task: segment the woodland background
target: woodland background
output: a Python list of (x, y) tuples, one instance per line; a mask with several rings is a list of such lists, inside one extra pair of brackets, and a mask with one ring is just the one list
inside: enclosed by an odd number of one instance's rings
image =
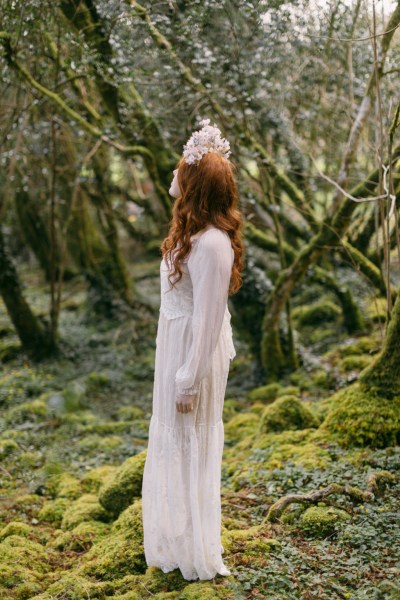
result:
[[(393, 599), (399, 598), (400, 334), (399, 134), (400, 126), (400, 2), (371, 0), (206, 1), (6, 0), (0, 6), (0, 162), (0, 589), (2, 597), (23, 599), (146, 598)], [(159, 289), (160, 246), (169, 228), (173, 199), (167, 194), (183, 145), (203, 117), (216, 123), (230, 142), (245, 224), (245, 266), (242, 289), (229, 299), (237, 356), (232, 362), (224, 409), (225, 443), (222, 477), (223, 546), (234, 575), (205, 582), (186, 582), (177, 570), (167, 575), (144, 563), (141, 524), (141, 482), (151, 410)]]

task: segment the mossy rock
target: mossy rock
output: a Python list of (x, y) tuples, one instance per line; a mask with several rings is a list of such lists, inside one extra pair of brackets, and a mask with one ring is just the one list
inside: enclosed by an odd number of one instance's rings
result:
[(278, 391), (277, 398), (284, 396), (290, 395), (299, 396), (300, 394), (300, 388), (297, 386), (282, 386), (282, 388)]
[(91, 492), (93, 493), (98, 492), (99, 489), (110, 477), (116, 471), (117, 467), (110, 465), (103, 465), (90, 470), (86, 473), (81, 480), (81, 487), (84, 492)]
[(82, 566), (82, 574), (91, 576), (103, 580), (115, 580), (130, 574), (136, 574), (145, 573), (147, 566), (143, 550), (143, 532), (140, 524), (142, 517), (142, 506), (141, 499), (137, 499), (120, 517), (113, 525), (110, 533), (93, 546), (84, 556)]
[(257, 401), (249, 407), (249, 412), (253, 413), (259, 416), (260, 419), (261, 417), (261, 415), (265, 408), (265, 404), (259, 401)]
[(39, 521), (44, 521), (56, 524), (60, 524), (63, 518), (65, 512), (70, 504), (70, 501), (66, 498), (57, 498), (57, 499), (46, 501), (40, 510), (37, 517)]
[(82, 496), (70, 504), (64, 513), (61, 525), (61, 529), (73, 529), (80, 523), (93, 520), (96, 521), (107, 522), (111, 520), (112, 515), (100, 504), (96, 495), (88, 493), (82, 495)]
[(259, 387), (253, 389), (247, 394), (247, 398), (249, 402), (253, 403), (259, 401), (267, 404), (271, 403), (278, 397), (278, 393), (281, 391), (283, 386), (276, 382), (274, 382), (267, 385)]
[(308, 507), (302, 514), (300, 518), (300, 527), (304, 532), (313, 536), (314, 537), (326, 537), (335, 532), (336, 524), (339, 522), (350, 520), (350, 515), (343, 510), (333, 507), (320, 504), (321, 505)]
[(10, 522), (0, 530), (0, 541), (1, 541), (8, 537), (12, 535), (17, 535), (22, 537), (26, 537), (28, 538), (32, 531), (32, 527), (25, 523), (16, 521), (17, 522)]
[(2, 341), (0, 344), (0, 363), (5, 363), (10, 361), (17, 357), (20, 353), (22, 349), (21, 344), (10, 341)]
[(371, 336), (366, 336), (358, 339), (356, 342), (349, 344), (343, 345), (338, 348), (339, 353), (341, 357), (354, 356), (367, 355), (371, 355), (380, 351), (381, 342), (373, 337)]
[(224, 426), (225, 440), (227, 444), (233, 445), (246, 437), (255, 433), (258, 429), (260, 421), (260, 417), (256, 414), (252, 412), (244, 412), (236, 415)]
[(40, 544), (19, 535), (9, 535), (0, 544), (0, 588), (12, 590), (11, 596), (2, 596), (5, 598), (16, 598), (25, 599), (32, 598), (43, 589), (42, 581), (44, 575), (52, 568), (49, 564), (47, 550)]
[(245, 556), (253, 558), (259, 557), (264, 558), (272, 549), (276, 549), (280, 547), (280, 542), (276, 538), (268, 537), (267, 534), (268, 530), (264, 524), (259, 525), (255, 525), (249, 528), (229, 530), (223, 530), (221, 538), (221, 542), (224, 548), (225, 552), (232, 553), (240, 552)]
[(325, 389), (329, 389), (330, 384), (330, 380), (329, 375), (325, 370), (321, 369), (317, 369), (311, 373), (310, 374), (310, 379), (312, 383), (312, 385), (316, 387)]
[(311, 412), (295, 395), (281, 396), (270, 405), (266, 407), (262, 415), (259, 430), (260, 433), (275, 432), (280, 432), (292, 429), (302, 429), (318, 427), (318, 421)]
[(258, 436), (253, 446), (254, 449), (263, 449), (268, 450), (268, 455), (263, 464), (263, 468), (272, 470), (276, 468), (283, 468), (290, 461), (306, 469), (324, 469), (327, 465), (331, 463), (331, 457), (329, 451), (322, 446), (313, 441), (314, 433), (319, 430), (311, 429), (303, 429), (301, 430), (289, 430), (279, 433), (268, 433)]
[(226, 597), (224, 591), (216, 589), (216, 586), (205, 581), (200, 581), (187, 585), (181, 591), (177, 599), (180, 600), (215, 600), (220, 599)]
[(384, 398), (381, 394), (371, 392), (365, 385), (358, 381), (348, 387), (340, 390), (330, 398), (332, 407), (320, 427), (320, 431), (332, 434), (337, 442), (346, 447), (360, 447), (369, 446), (375, 448), (383, 448), (400, 444), (400, 397), (389, 399)]
[(105, 482), (100, 488), (98, 493), (100, 502), (103, 507), (114, 514), (118, 514), (123, 510), (130, 505), (134, 498), (141, 495), (144, 465), (147, 453), (147, 448), (141, 452), (127, 459)]
[[(175, 569), (167, 573), (165, 573), (157, 567), (149, 566), (146, 570), (145, 574), (141, 582), (145, 590), (152, 595), (159, 596), (158, 592), (163, 592), (167, 594), (170, 592), (179, 592), (188, 586), (188, 581), (184, 579), (180, 570), (181, 569)], [(181, 594), (177, 594), (177, 597), (181, 598)]]
[(304, 306), (297, 307), (293, 309), (292, 314), (293, 320), (300, 326), (311, 326), (333, 321), (336, 321), (341, 314), (341, 309), (335, 304), (329, 300), (322, 299), (312, 304)]
[(113, 594), (114, 586), (111, 581), (97, 582), (83, 576), (75, 571), (69, 571), (59, 572), (57, 580), (49, 585), (44, 593), (36, 596), (30, 596), (28, 600), (56, 600), (54, 599), (71, 600), (103, 599)]
[(79, 480), (74, 476), (68, 473), (62, 473), (56, 476), (56, 492), (57, 497), (60, 497), (74, 499), (78, 498), (82, 493), (81, 484)]
[(90, 520), (80, 523), (70, 531), (66, 531), (62, 533), (52, 542), (52, 546), (60, 550), (82, 551), (86, 550), (106, 535), (109, 531), (110, 525), (102, 522)]
[(355, 370), (362, 370), (370, 364), (373, 359), (374, 358), (366, 355), (348, 355), (339, 361), (338, 367), (341, 372), (349, 372)]
[(141, 543), (143, 539), (142, 503), (142, 499), (138, 499), (123, 511), (119, 516), (112, 524), (112, 533), (119, 534), (123, 534), (125, 538)]
[(14, 453), (19, 450), (19, 446), (15, 440), (11, 439), (4, 438), (0, 440), (0, 459), (3, 459)]

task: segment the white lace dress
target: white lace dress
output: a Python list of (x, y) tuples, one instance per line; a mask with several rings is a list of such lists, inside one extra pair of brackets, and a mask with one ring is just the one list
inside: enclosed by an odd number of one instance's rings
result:
[[(236, 354), (232, 338), (231, 317), (227, 304), (229, 283), (234, 254), (228, 234), (212, 225), (192, 237), (192, 249), (182, 264), (183, 278), (170, 290), (168, 267), (163, 257), (160, 265), (161, 301), (156, 343), (155, 369), (152, 413), (149, 429), (148, 450), (144, 469), (142, 489), (142, 508), (145, 558), (148, 566), (156, 566), (167, 572), (179, 568), (185, 580), (212, 579), (216, 574), (231, 575), (222, 559), (221, 532), (221, 502), (220, 489), (224, 431), (222, 412), (230, 361)], [(183, 414), (177, 411), (175, 401), (177, 392), (187, 394), (198, 393), (192, 411)]]

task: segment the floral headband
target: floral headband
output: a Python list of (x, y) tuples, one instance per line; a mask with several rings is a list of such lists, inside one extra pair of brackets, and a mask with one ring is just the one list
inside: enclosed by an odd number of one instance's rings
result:
[(229, 143), (226, 139), (221, 137), (221, 131), (214, 122), (214, 126), (209, 125), (211, 119), (203, 119), (200, 123), (202, 129), (193, 133), (186, 144), (184, 146), (183, 156), (187, 164), (198, 164), (202, 157), (209, 152), (216, 152), (221, 154), (224, 158), (228, 158), (231, 153)]

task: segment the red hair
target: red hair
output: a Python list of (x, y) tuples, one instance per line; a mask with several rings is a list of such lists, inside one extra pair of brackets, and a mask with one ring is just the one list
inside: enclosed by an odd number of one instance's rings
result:
[[(234, 177), (236, 167), (233, 162), (214, 152), (209, 152), (201, 158), (198, 164), (187, 164), (182, 156), (178, 163), (178, 182), (181, 194), (174, 202), (169, 232), (161, 246), (161, 251), (167, 262), (174, 264), (174, 270), (168, 277), (179, 274), (171, 286), (178, 282), (182, 277), (182, 271), (179, 262), (189, 254), (192, 246), (190, 237), (210, 224), (224, 231), (229, 235), (234, 253), (234, 259), (229, 289), (229, 295), (238, 291), (242, 285), (242, 278), (244, 246), (242, 241), (243, 229), (244, 225), (242, 216), (238, 208), (239, 193)], [(173, 258), (171, 262), (172, 250)]]

